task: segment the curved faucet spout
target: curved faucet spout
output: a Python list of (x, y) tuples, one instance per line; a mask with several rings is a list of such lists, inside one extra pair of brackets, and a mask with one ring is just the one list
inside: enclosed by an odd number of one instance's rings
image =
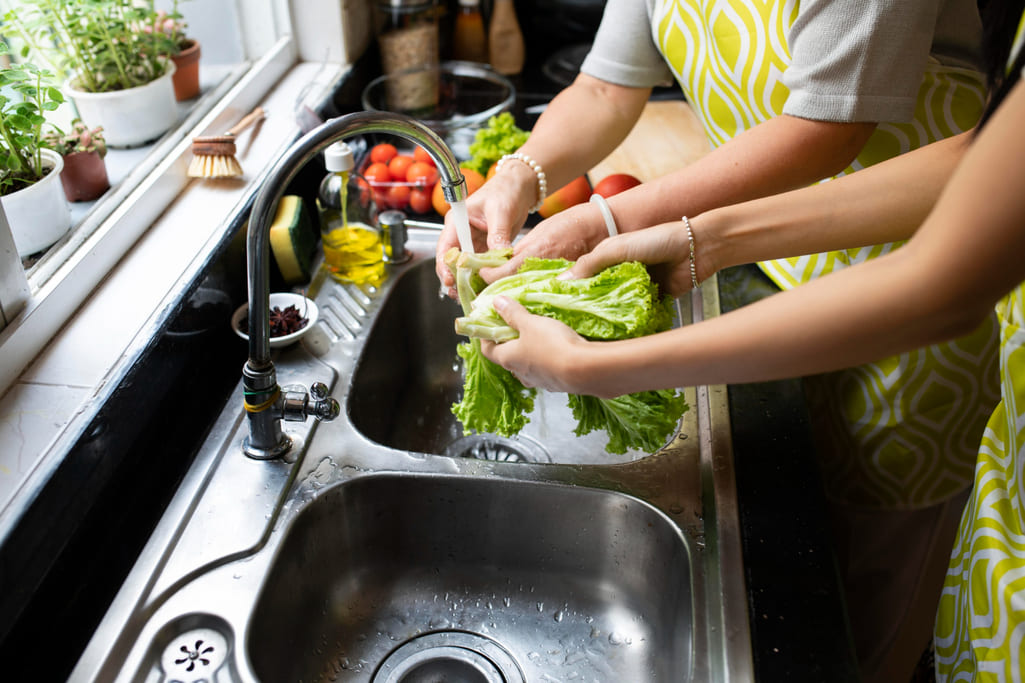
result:
[(278, 203), (285, 189), (307, 162), (334, 142), (357, 134), (384, 133), (400, 137), (424, 148), (436, 162), (446, 200), (450, 203), (465, 200), (467, 194), (466, 183), (455, 156), (440, 137), (423, 123), (401, 114), (374, 111), (352, 113), (329, 120), (294, 143), (269, 171), (258, 193), (250, 216), (247, 243), (249, 314), (249, 356), (243, 371), (243, 386), (247, 396), (271, 397), (252, 407), (246, 403), (251, 432), (245, 443), (245, 453), (257, 458), (276, 457), (286, 452), (291, 445), (280, 429), (281, 400), (272, 398), (279, 394), (274, 367), (270, 357), (269, 328), (269, 305), (270, 229)]

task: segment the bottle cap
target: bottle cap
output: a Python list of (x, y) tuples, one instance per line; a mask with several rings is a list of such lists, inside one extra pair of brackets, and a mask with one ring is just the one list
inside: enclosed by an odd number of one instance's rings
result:
[(459, 0), (459, 5), (465, 7), (476, 7), (480, 5), (480, 0)]
[(354, 166), (354, 157), (351, 149), (343, 140), (330, 145), (324, 152), (326, 170), (330, 172), (339, 172), (351, 170)]

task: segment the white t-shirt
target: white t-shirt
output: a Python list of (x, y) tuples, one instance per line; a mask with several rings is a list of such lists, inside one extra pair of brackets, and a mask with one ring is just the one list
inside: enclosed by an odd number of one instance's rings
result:
[[(787, 37), (792, 62), (782, 78), (790, 93), (784, 109), (785, 114), (819, 120), (844, 121), (905, 121), (911, 118), (927, 64), (980, 70), (981, 23), (974, 0), (803, 0)], [(668, 84), (674, 80), (655, 41), (659, 15), (667, 0), (608, 0), (592, 49), (581, 66), (582, 73), (620, 85), (642, 88)], [(685, 0), (692, 6), (699, 0)]]

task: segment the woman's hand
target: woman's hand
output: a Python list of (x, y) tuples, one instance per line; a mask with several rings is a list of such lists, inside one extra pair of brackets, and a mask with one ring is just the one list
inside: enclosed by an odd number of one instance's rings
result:
[(526, 386), (559, 392), (586, 393), (585, 388), (576, 378), (576, 370), (582, 366), (581, 355), (589, 343), (565, 324), (550, 318), (531, 314), (521, 304), (506, 297), (499, 296), (494, 299), (494, 308), (510, 326), (519, 331), (519, 338), (508, 342), (498, 343), (481, 340), (482, 352), (485, 357), (509, 370)]
[(608, 232), (599, 209), (591, 203), (582, 203), (566, 209), (543, 221), (533, 228), (519, 241), (514, 245), (514, 257), (501, 267), (481, 270), (481, 275), (485, 281), (489, 283), (515, 273), (527, 257), (574, 260), (589, 252), (608, 237)]
[[(483, 186), (467, 198), (466, 205), (471, 234), (476, 252), (508, 247), (525, 223), (536, 189), (536, 177), (527, 165), (513, 164), (503, 169), (500, 180), (497, 175), (487, 181)], [(444, 255), (451, 247), (460, 246), (453, 213), (449, 211), (445, 217), (445, 226), (439, 238), (436, 248), (436, 272), (444, 290), (450, 297), (455, 298), (454, 279), (444, 262)]]
[(682, 222), (671, 222), (605, 239), (590, 252), (580, 257), (575, 264), (560, 277), (574, 279), (589, 277), (610, 266), (629, 261), (638, 261), (652, 266), (652, 277), (667, 295), (678, 297), (692, 288), (691, 277), (689, 243), (686, 228)]

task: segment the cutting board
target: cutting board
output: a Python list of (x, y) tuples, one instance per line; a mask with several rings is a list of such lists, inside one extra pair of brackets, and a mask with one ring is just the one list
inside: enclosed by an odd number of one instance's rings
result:
[(648, 102), (638, 122), (624, 141), (607, 157), (587, 173), (592, 185), (611, 173), (629, 173), (644, 182), (673, 171), (700, 158), (711, 149), (700, 122), (687, 102), (680, 100)]

